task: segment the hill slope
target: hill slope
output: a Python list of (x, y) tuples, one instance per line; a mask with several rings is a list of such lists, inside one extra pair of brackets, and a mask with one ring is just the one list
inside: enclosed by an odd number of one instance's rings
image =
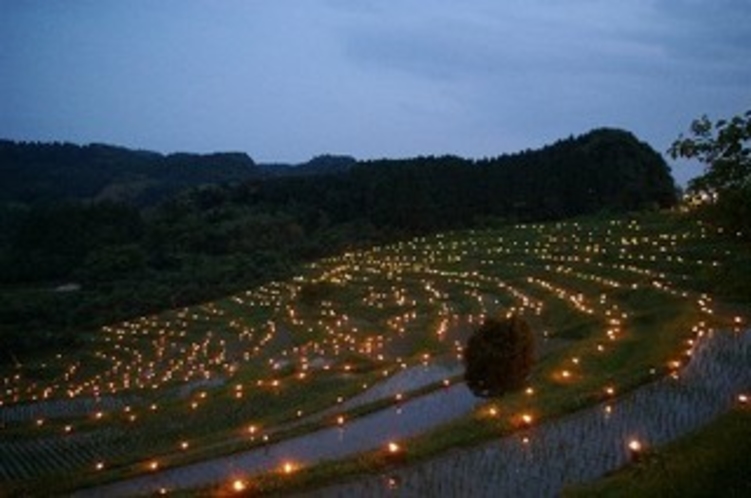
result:
[[(332, 224), (366, 222), (374, 226), (423, 231), (465, 227), (487, 217), (526, 220), (550, 220), (605, 211), (625, 211), (651, 207), (671, 207), (676, 201), (675, 186), (668, 167), (659, 154), (629, 133), (621, 130), (599, 129), (578, 137), (560, 141), (543, 149), (476, 161), (450, 156), (393, 160), (361, 161), (351, 167), (327, 176), (286, 177), (251, 185), (243, 185), (223, 193), (224, 203), (264, 206), (269, 209), (294, 213), (303, 218), (325, 219)], [(222, 206), (222, 201), (215, 201), (214, 207)], [(197, 202), (202, 208), (206, 202)]]
[(260, 176), (260, 171), (251, 158), (243, 153), (220, 153), (204, 155), (182, 153), (167, 155), (146, 151), (135, 151), (124, 148), (98, 144), (81, 146), (65, 143), (40, 144), (0, 141), (0, 202), (11, 202), (27, 204), (65, 200), (104, 200), (125, 201), (136, 204), (148, 204), (162, 199), (188, 187), (242, 181)]
[[(272, 180), (260, 193), (259, 201), (285, 205), (292, 199), (316, 210), (330, 211), (348, 218), (367, 218), (382, 223), (433, 229), (424, 218), (436, 216), (460, 225), (470, 216), (499, 215), (523, 218), (557, 218), (605, 209), (634, 209), (648, 205), (668, 206), (675, 201), (674, 184), (667, 166), (659, 154), (626, 131), (600, 128), (580, 137), (563, 140), (542, 149), (477, 161), (452, 156), (359, 161), (347, 156), (322, 155), (302, 165), (257, 165), (246, 153), (218, 153), (203, 155), (182, 153), (166, 155), (98, 144), (83, 146), (64, 143), (43, 144), (0, 141), (0, 204), (11, 203), (31, 204), (66, 200), (121, 201), (139, 206), (157, 203), (189, 187), (236, 184), (254, 180)], [(320, 175), (337, 176), (336, 180), (319, 181)], [(404, 211), (408, 204), (410, 215), (398, 214), (393, 211)]]
[[(142, 154), (141, 170), (124, 169), (153, 183), (130, 199), (142, 200), (158, 191), (206, 181), (230, 181), (248, 173), (250, 159), (243, 155), (165, 156), (102, 147), (30, 146), (45, 150), (49, 161), (16, 169), (30, 178), (0, 183), (0, 243), (0, 332), (17, 353), (64, 346), (79, 337), (76, 331), (131, 317), (212, 299), (260, 283), (287, 277), (300, 263), (354, 248), (360, 248), (437, 231), (504, 224), (511, 220), (534, 221), (558, 219), (581, 214), (671, 206), (676, 198), (668, 167), (658, 153), (626, 131), (598, 130), (539, 149), (477, 162), (452, 156), (358, 162), (347, 158), (323, 157), (291, 175), (195, 189), (147, 210), (106, 203), (79, 203), (36, 205), (20, 210), (9, 204), (15, 188), (15, 202), (51, 199), (63, 195), (91, 200), (124, 184), (111, 180), (123, 174), (116, 158)], [(115, 159), (100, 167), (89, 161), (76, 166), (76, 154)], [(52, 167), (57, 152), (64, 156), (71, 169)], [(72, 282), (79, 292), (49, 292)]]

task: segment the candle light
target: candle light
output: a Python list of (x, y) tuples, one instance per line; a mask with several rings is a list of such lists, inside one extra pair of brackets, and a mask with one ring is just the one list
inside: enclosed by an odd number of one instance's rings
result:
[(628, 448), (631, 460), (634, 461), (638, 461), (642, 458), (643, 454), (643, 444), (639, 440), (635, 439), (631, 439), (628, 443)]

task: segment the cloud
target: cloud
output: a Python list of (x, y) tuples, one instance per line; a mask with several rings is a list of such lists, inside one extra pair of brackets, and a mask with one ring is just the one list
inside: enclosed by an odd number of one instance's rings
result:
[(407, 2), (396, 12), (375, 12), (355, 20), (345, 31), (346, 52), (354, 63), (370, 64), (376, 69), (408, 71), (428, 78), (463, 78), (506, 73), (510, 71), (548, 72), (557, 71), (576, 71), (591, 67), (592, 60), (582, 57), (593, 57), (604, 62), (623, 55), (642, 56), (645, 48), (639, 41), (618, 39), (617, 28), (603, 21), (603, 16), (611, 17), (616, 9), (597, 8), (589, 2), (566, 2), (564, 9), (559, 3), (475, 2), (459, 6), (440, 1), (437, 7)]
[[(701, 2), (694, 0), (654, 0), (654, 17), (659, 20), (660, 29), (648, 35), (653, 43), (659, 45), (678, 68), (695, 73), (703, 72), (708, 76), (722, 72), (722, 77), (713, 79), (717, 84), (736, 84), (747, 83), (751, 74), (751, 68), (747, 62), (751, 57), (751, 3), (744, 0), (719, 0), (711, 2)], [(730, 81), (725, 80), (725, 76), (730, 77)]]

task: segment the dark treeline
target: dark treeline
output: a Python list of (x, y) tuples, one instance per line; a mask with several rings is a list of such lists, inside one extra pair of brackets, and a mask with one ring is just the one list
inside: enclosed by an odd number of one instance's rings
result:
[(487, 217), (518, 221), (558, 219), (598, 212), (636, 210), (648, 207), (668, 207), (676, 202), (675, 187), (668, 168), (661, 156), (627, 132), (616, 130), (598, 130), (578, 138), (571, 138), (539, 150), (477, 161), (451, 156), (361, 162), (343, 174), (324, 179), (317, 177), (287, 178), (255, 185), (246, 185), (227, 194), (239, 198), (239, 202), (265, 205), (290, 212), (297, 210), (322, 214), (333, 223), (364, 221), (376, 226), (406, 229), (410, 231), (437, 230), (472, 226)]
[[(255, 176), (243, 182), (220, 175), (210, 182), (210, 167), (199, 183), (213, 184), (191, 189), (150, 208), (110, 202), (45, 202), (41, 195), (27, 206), (6, 202), (0, 212), (0, 350), (6, 352), (0, 363), (40, 350), (74, 345), (83, 337), (81, 331), (118, 320), (211, 299), (268, 281), (289, 276), (301, 262), (349, 249), (440, 230), (465, 228), (520, 221), (543, 221), (594, 213), (668, 207), (676, 202), (675, 185), (662, 156), (625, 131), (602, 129), (534, 151), (475, 161), (451, 156), (357, 162), (348, 157), (322, 156), (296, 172), (284, 167), (281, 174)], [(176, 170), (191, 169), (190, 162), (203, 162), (207, 156), (168, 155)], [(235, 163), (238, 168), (249, 168), (246, 160), (236, 155), (213, 155), (224, 164)], [(61, 161), (59, 176), (67, 175), (72, 160)], [(5, 184), (5, 192), (24, 187)], [(54, 290), (62, 285), (72, 283), (77, 286)]]
[(140, 207), (153, 206), (186, 189), (205, 185), (236, 184), (255, 179), (264, 179), (282, 176), (304, 176), (345, 171), (357, 162), (348, 156), (321, 155), (299, 165), (277, 164), (256, 164), (245, 152), (201, 154), (178, 153), (165, 155), (159, 153), (100, 144), (81, 146), (69, 143), (41, 143), (0, 140), (0, 203), (27, 205), (65, 201), (117, 201)]
[(136, 151), (108, 145), (94, 144), (83, 146), (67, 143), (22, 143), (0, 140), (0, 202), (31, 204), (69, 200), (114, 200), (142, 206), (156, 203), (188, 187), (207, 184), (240, 182), (263, 175), (260, 169), (245, 153), (218, 153), (205, 155), (181, 153), (166, 155), (148, 151)]

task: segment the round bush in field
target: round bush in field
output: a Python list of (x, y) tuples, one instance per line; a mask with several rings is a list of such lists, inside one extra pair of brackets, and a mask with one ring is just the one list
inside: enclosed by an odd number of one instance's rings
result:
[(489, 318), (473, 333), (469, 340), (464, 354), (465, 378), (468, 386), (475, 395), (483, 397), (499, 396), (505, 393), (522, 387), (531, 371), (534, 358), (535, 338), (527, 322), (517, 315), (501, 319)]

